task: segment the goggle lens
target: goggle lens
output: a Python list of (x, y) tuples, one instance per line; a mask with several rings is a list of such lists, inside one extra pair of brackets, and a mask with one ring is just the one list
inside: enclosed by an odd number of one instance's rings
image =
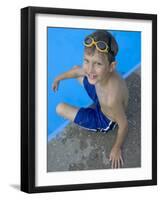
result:
[(85, 37), (84, 44), (85, 46), (90, 47), (93, 45), (95, 45), (98, 50), (102, 52), (108, 52), (109, 47), (108, 46), (104, 41), (93, 41), (95, 40), (91, 37), (87, 37), (86, 39)]
[(92, 38), (89, 38), (89, 37), (85, 39), (85, 43), (86, 45), (90, 45), (92, 42), (93, 44), (93, 42)]
[(97, 47), (101, 50), (105, 50), (107, 46), (106, 45), (104, 42), (97, 42)]

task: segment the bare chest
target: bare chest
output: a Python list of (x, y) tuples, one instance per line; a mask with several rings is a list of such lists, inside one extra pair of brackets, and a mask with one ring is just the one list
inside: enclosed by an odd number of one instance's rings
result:
[(106, 106), (108, 105), (108, 98), (110, 95), (111, 94), (107, 91), (99, 88), (100, 89), (96, 89), (97, 96), (100, 104)]
[(126, 87), (124, 85), (120, 85), (117, 87), (112, 87), (100, 88), (96, 87), (96, 91), (100, 106), (103, 113), (108, 116), (112, 119), (114, 119), (113, 110), (114, 109), (110, 106), (109, 106), (111, 101), (115, 101), (116, 100), (122, 103), (125, 109), (126, 109), (127, 104), (128, 100), (128, 95)]

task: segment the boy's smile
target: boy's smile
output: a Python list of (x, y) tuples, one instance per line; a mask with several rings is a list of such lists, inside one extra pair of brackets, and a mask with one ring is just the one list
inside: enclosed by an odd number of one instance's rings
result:
[(98, 75), (97, 77), (97, 74), (87, 74), (88, 78), (88, 79), (93, 80), (93, 81), (97, 79)]

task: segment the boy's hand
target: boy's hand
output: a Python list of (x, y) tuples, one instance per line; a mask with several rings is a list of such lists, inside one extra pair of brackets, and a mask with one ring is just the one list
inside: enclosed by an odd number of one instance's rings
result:
[(56, 79), (55, 79), (52, 85), (52, 90), (53, 88), (54, 92), (58, 91), (59, 84), (60, 80)]
[(117, 168), (121, 168), (119, 167), (123, 166), (124, 162), (123, 164), (122, 152), (121, 154), (121, 148), (113, 147), (110, 154), (109, 159), (111, 162), (111, 167), (112, 169)]

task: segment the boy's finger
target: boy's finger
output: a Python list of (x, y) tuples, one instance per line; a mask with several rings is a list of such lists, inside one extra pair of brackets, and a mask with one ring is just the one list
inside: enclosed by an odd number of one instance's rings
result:
[(112, 161), (111, 168), (114, 169), (114, 163), (115, 163), (113, 159)]
[(55, 92), (55, 86), (54, 86), (52, 88)]
[(54, 90), (55, 89), (55, 85), (53, 83), (52, 85), (52, 89)]
[(116, 161), (118, 162), (117, 165), (118, 163), (118, 168), (120, 168), (120, 160)]
[(117, 160), (115, 160), (115, 163), (114, 168), (116, 169), (118, 167), (117, 164)]
[(123, 167), (124, 164), (124, 162), (121, 155), (120, 158), (121, 164)]
[(57, 91), (57, 87), (58, 88), (54, 83), (52, 86), (52, 87), (54, 91)]

